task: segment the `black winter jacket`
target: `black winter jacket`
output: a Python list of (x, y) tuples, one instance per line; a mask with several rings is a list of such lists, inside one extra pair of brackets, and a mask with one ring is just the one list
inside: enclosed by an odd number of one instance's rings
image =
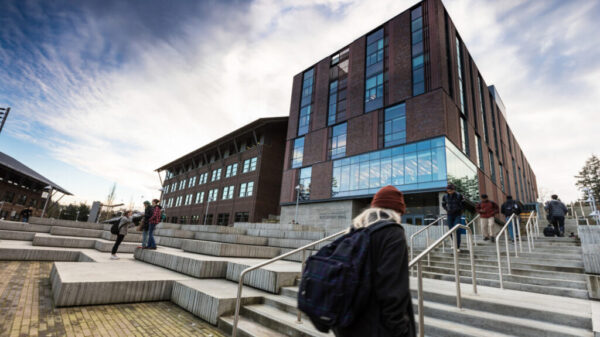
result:
[(144, 220), (142, 228), (144, 230), (148, 230), (149, 226), (149, 221), (153, 214), (154, 207), (150, 205), (145, 208), (144, 216), (143, 220)]
[(448, 215), (455, 215), (453, 216), (461, 215), (464, 208), (464, 198), (459, 192), (455, 192), (452, 194), (445, 194), (442, 200), (442, 206), (446, 211)]
[(371, 296), (363, 311), (349, 327), (343, 328), (335, 328), (334, 333), (339, 337), (413, 337), (416, 333), (410, 289), (408, 265), (409, 259), (404, 231), (401, 226), (390, 226), (377, 231), (371, 235), (369, 251), (372, 275), (371, 284)]
[(520, 202), (515, 200), (507, 200), (506, 202), (502, 204), (501, 209), (501, 213), (507, 217), (509, 217), (513, 214), (519, 215), (522, 211), (523, 208)]
[(564, 217), (568, 210), (564, 203), (558, 200), (552, 200), (548, 202), (547, 201), (545, 208), (549, 216), (554, 217)]

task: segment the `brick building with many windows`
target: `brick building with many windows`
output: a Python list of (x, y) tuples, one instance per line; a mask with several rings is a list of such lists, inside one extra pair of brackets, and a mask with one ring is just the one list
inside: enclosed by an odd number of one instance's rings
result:
[(279, 215), (279, 196), (281, 184), (286, 129), (288, 121), (287, 117), (259, 119), (157, 169), (158, 172), (167, 171), (163, 186), (162, 203), (169, 222), (191, 224), (207, 224), (226, 225), (236, 222), (258, 222), (270, 215)]
[(503, 202), (508, 193), (527, 203), (537, 200), (536, 177), (507, 123), (506, 110), (495, 86), (488, 86), (440, 0), (426, 0), (417, 4), (294, 76), (287, 136), (281, 195), (281, 221), (293, 220), (297, 196), (300, 204), (300, 220), (309, 223), (345, 224), (368, 204), (373, 194), (384, 185), (393, 184), (405, 193), (408, 209), (404, 222), (421, 224), (425, 217), (440, 215), (439, 200), (448, 182), (454, 182), (472, 203), (477, 201), (479, 193), (487, 193), (493, 201)]

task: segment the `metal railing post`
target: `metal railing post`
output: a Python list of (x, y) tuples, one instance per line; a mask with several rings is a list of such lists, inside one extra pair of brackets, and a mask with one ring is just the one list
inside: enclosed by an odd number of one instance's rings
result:
[[(429, 236), (429, 228), (427, 228), (426, 233), (426, 247), (429, 247), (430, 243)], [(428, 254), (428, 266), (431, 266), (430, 259), (430, 254)]]
[(424, 330), (424, 317), (423, 290), (422, 269), (422, 265), (420, 260), (418, 260), (417, 265), (417, 273), (418, 295), (418, 313), (419, 335), (421, 337), (425, 337)]
[(496, 242), (497, 258), (498, 262), (499, 280), (501, 289), (503, 289), (503, 277), (502, 273), (501, 256), (500, 252), (499, 241), (497, 237)]
[[(521, 253), (523, 252), (522, 243), (522, 238), (520, 230), (520, 216), (517, 216), (516, 219), (517, 219), (516, 223), (517, 223), (518, 238), (519, 248)], [(516, 236), (515, 239), (515, 246), (517, 242)]]
[(507, 259), (508, 275), (511, 275), (511, 267), (510, 256), (508, 240), (508, 234), (505, 230), (504, 235), (505, 233), (505, 239), (507, 254)]
[(476, 273), (474, 261), (473, 242), (474, 241), (476, 241), (474, 233), (473, 235), (467, 235), (467, 240), (469, 247), (469, 251), (471, 267), (473, 289), (473, 294), (477, 294)]
[[(303, 272), (305, 267), (306, 261), (306, 250), (303, 250), (302, 253), (302, 259), (301, 274), (301, 276)], [(302, 323), (302, 314), (300, 310), (297, 310), (297, 323), (300, 324)]]
[[(518, 248), (517, 235), (516, 231), (515, 222), (514, 218), (509, 221), (512, 221), (511, 224), (513, 231), (513, 236), (515, 252), (515, 257), (518, 257)], [(507, 253), (509, 256), (510, 252), (508, 249), (508, 241), (507, 244)]]
[(456, 297), (457, 306), (459, 309), (461, 308), (460, 279), (458, 260), (458, 249), (457, 242), (458, 230), (455, 230), (452, 236), (453, 246), (454, 270), (455, 268), (455, 279), (456, 285), (457, 299)]

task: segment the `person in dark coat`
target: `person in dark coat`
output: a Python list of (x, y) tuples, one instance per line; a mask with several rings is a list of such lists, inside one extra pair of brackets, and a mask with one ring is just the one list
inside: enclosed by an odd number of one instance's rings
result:
[(564, 236), (565, 220), (565, 216), (568, 212), (566, 205), (559, 200), (557, 195), (555, 194), (551, 196), (552, 200), (546, 203), (545, 209), (549, 216), (551, 222), (554, 226), (556, 233), (556, 235), (561, 237)]
[(145, 210), (143, 220), (142, 231), (142, 244), (137, 248), (141, 248), (143, 249), (147, 247), (148, 238), (149, 234), (149, 221), (153, 214), (153, 207), (152, 207), (150, 202), (148, 201), (144, 201)]
[[(506, 202), (502, 204), (501, 209), (501, 213), (505, 216), (506, 222), (514, 213), (517, 224), (520, 220), (519, 215), (521, 214), (523, 209), (523, 205), (518, 200), (514, 200), (511, 195), (508, 195)], [(508, 229), (511, 240), (514, 240), (514, 235), (512, 225), (507, 228)], [(516, 233), (519, 235), (521, 233)]]
[(128, 210), (120, 218), (118, 227), (119, 231), (116, 238), (115, 243), (111, 251), (110, 260), (117, 260), (120, 258), (116, 255), (118, 248), (124, 239), (128, 232), (128, 228), (133, 227), (134, 225), (132, 217), (132, 212)]
[(415, 337), (416, 331), (410, 289), (408, 264), (409, 258), (404, 230), (401, 224), (401, 215), (406, 211), (402, 193), (392, 186), (385, 186), (373, 198), (370, 208), (364, 211), (354, 219), (352, 227), (357, 228), (367, 227), (383, 220), (396, 222), (399, 226), (388, 226), (371, 234), (369, 252), (372, 273), (371, 278), (371, 292), (368, 303), (350, 326), (343, 328), (336, 327), (332, 329), (337, 337)]
[[(442, 200), (442, 205), (443, 209), (447, 212), (447, 223), (450, 230), (455, 226), (461, 224), (462, 214), (464, 207), (464, 197), (460, 193), (456, 191), (456, 188), (454, 184), (448, 184), (446, 189), (447, 191)], [(457, 246), (458, 252), (460, 252), (461, 240), (461, 235), (463, 230), (459, 229), (457, 232)]]
[(27, 223), (33, 212), (31, 207), (23, 209), (20, 213), (21, 218), (23, 223)]

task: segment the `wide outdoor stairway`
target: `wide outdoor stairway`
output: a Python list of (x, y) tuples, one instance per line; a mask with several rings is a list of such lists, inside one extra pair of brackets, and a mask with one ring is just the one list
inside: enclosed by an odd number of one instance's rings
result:
[[(194, 225), (160, 224), (155, 232), (159, 248), (155, 250), (144, 250), (136, 248), (141, 240), (141, 233), (131, 230), (119, 250), (120, 261), (108, 260), (113, 238), (109, 231), (110, 225), (32, 218), (29, 224), (0, 221), (0, 260), (46, 260), (55, 261), (51, 276), (55, 306), (71, 306), (169, 300), (226, 332), (231, 332), (239, 276), (242, 270), (330, 235), (318, 226), (265, 223), (237, 223), (231, 227)], [(453, 262), (450, 250), (435, 252), (431, 257), (431, 266), (424, 260), (425, 335), (434, 336), (593, 336), (592, 312), (593, 302), (588, 300), (578, 240), (563, 238), (537, 240), (535, 252), (526, 253), (526, 241), (519, 258), (512, 258), (512, 275), (507, 275), (506, 260), (503, 255), (504, 289), (499, 289), (498, 272), (495, 245), (483, 242), (475, 249), (479, 294), (471, 293), (469, 253), (460, 253), (462, 309), (457, 309)], [(301, 323), (297, 322), (296, 298), (302, 255), (299, 253), (249, 273), (245, 276), (238, 336), (334, 336), (317, 332), (304, 315)], [(414, 311), (418, 312), (416, 279), (411, 278)]]

